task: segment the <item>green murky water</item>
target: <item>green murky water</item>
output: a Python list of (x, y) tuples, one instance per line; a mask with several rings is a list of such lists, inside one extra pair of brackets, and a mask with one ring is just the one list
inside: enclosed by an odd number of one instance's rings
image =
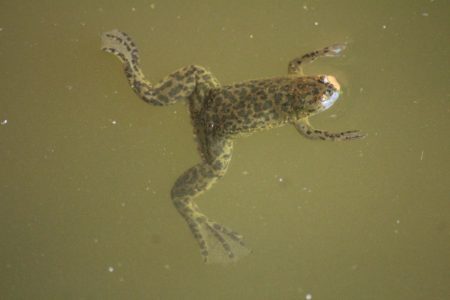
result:
[[(448, 299), (450, 295), (450, 164), (449, 17), (450, 4), (445, 1), (378, 1), (362, 5), (360, 1), (174, 1), (151, 1), (116, 2), (98, 1), (3, 1), (0, 5), (0, 156), (0, 195), (2, 206), (0, 213), (0, 299)], [(131, 92), (116, 58), (100, 51), (100, 33), (117, 27), (133, 35), (141, 52), (142, 68), (153, 82), (177, 68), (194, 63), (209, 68), (223, 84), (284, 74), (290, 58), (336, 42), (349, 42), (344, 58), (322, 59), (306, 67), (306, 74), (334, 74), (345, 90), (335, 107), (311, 119), (316, 127), (332, 130), (360, 129), (370, 135), (364, 141), (334, 143), (304, 140), (292, 126), (260, 133), (236, 141), (233, 160), (227, 176), (196, 201), (205, 213), (242, 233), (253, 253), (230, 267), (203, 265), (197, 246), (186, 225), (172, 205), (168, 192), (179, 174), (198, 161), (186, 108), (182, 103), (162, 108), (147, 106)]]

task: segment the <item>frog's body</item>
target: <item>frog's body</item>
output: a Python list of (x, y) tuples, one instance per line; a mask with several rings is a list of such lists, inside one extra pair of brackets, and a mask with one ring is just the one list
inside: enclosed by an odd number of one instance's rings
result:
[(365, 136), (357, 131), (333, 133), (312, 128), (308, 121), (308, 117), (329, 108), (338, 99), (340, 87), (335, 78), (327, 75), (301, 76), (301, 64), (312, 61), (321, 56), (336, 56), (344, 49), (344, 45), (336, 45), (306, 54), (291, 61), (288, 66), (288, 75), (284, 77), (249, 81), (222, 87), (211, 73), (199, 66), (192, 65), (177, 70), (155, 85), (146, 80), (139, 66), (139, 59), (136, 46), (128, 35), (117, 30), (113, 30), (102, 35), (102, 49), (115, 55), (123, 62), (126, 75), (132, 88), (144, 101), (157, 106), (172, 104), (180, 100), (187, 99), (194, 131), (202, 161), (184, 172), (177, 180), (172, 188), (171, 197), (176, 207), (188, 224), (201, 249), (201, 254), (206, 262), (223, 262), (236, 260), (250, 251), (243, 245), (242, 236), (231, 230), (211, 220), (200, 212), (193, 199), (206, 190), (226, 173), (231, 157), (234, 137), (249, 134), (261, 130), (278, 127), (288, 124), (292, 124), (307, 138), (329, 140), (349, 140), (361, 138)]

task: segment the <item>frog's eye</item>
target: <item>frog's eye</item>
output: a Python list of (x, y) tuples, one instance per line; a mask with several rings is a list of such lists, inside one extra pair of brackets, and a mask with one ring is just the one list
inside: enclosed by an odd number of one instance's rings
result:
[(321, 75), (319, 78), (319, 82), (320, 82), (324, 84), (328, 83), (329, 82), (327, 76)]

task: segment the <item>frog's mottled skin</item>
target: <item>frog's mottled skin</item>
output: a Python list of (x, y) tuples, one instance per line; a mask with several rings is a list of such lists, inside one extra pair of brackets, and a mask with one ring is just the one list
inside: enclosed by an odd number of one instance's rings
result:
[(250, 252), (243, 244), (241, 235), (211, 220), (201, 212), (193, 201), (197, 196), (207, 190), (226, 173), (231, 157), (233, 146), (233, 138), (260, 130), (278, 127), (292, 123), (300, 133), (309, 138), (327, 140), (351, 140), (365, 137), (358, 131), (351, 131), (332, 133), (312, 128), (308, 121), (308, 117), (329, 108), (338, 99), (340, 87), (335, 78), (327, 75), (301, 76), (301, 64), (312, 61), (321, 56), (336, 56), (344, 49), (344, 45), (336, 45), (306, 54), (291, 61), (288, 66), (288, 75), (282, 77), (249, 81), (221, 87), (216, 78), (203, 67), (192, 65), (177, 70), (155, 85), (146, 80), (139, 66), (139, 58), (136, 46), (127, 34), (116, 30), (102, 34), (102, 50), (115, 54), (124, 63), (125, 73), (132, 88), (144, 101), (157, 106), (169, 105), (181, 100), (187, 100), (194, 130), (201, 158), (201, 162), (187, 170), (176, 180), (171, 192), (172, 199), (176, 207), (188, 224), (200, 247), (202, 256), (206, 262), (222, 262), (233, 261)]

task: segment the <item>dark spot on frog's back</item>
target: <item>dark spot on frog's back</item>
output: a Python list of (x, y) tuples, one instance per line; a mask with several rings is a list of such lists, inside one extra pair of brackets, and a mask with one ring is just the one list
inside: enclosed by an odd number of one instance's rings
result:
[(263, 105), (263, 109), (266, 110), (270, 109), (272, 106), (272, 102), (270, 100), (266, 100)]
[(166, 81), (156, 90), (161, 91), (172, 86), (173, 81), (168, 80)]
[[(213, 102), (214, 100), (215, 105), (220, 106), (222, 105), (224, 97), (223, 96), (219, 94), (220, 95), (215, 96)], [(225, 97), (227, 97), (226, 94)]]
[(169, 101), (168, 97), (165, 96), (165, 95), (158, 93), (156, 96), (159, 102), (160, 101), (162, 103), (167, 103)]
[(173, 97), (179, 93), (183, 88), (183, 86), (179, 84), (178, 85), (172, 88), (168, 93), (170, 97)]
[(247, 116), (247, 112), (244, 110), (240, 110), (237, 112), (238, 116), (242, 117), (246, 117)]
[(218, 160), (214, 162), (213, 167), (214, 169), (218, 170), (222, 169), (223, 165), (221, 161), (219, 160)]
[(276, 104), (280, 104), (282, 99), (282, 95), (281, 93), (277, 93), (274, 95), (274, 99)]
[(241, 100), (245, 99), (247, 97), (248, 93), (247, 89), (246, 88), (242, 88), (240, 91), (239, 98)]

